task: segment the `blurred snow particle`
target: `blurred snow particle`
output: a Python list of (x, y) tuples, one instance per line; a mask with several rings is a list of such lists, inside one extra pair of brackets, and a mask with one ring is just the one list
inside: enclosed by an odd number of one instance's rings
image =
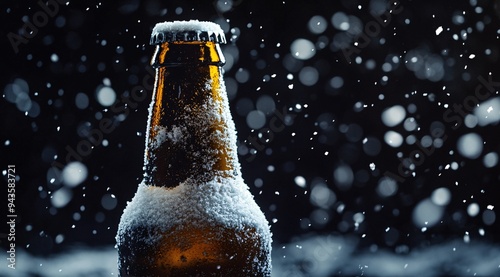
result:
[(40, 110), (40, 105), (36, 102), (33, 101), (32, 100), (30, 109), (27, 111), (27, 115), (33, 118), (37, 117), (40, 113), (41, 109)]
[(101, 204), (105, 210), (113, 210), (117, 205), (117, 200), (114, 194), (106, 194), (102, 196), (101, 200)]
[[(392, 246), (397, 243), (400, 237), (400, 232), (395, 228), (390, 228), (388, 227), (384, 236), (385, 241), (388, 246)], [(405, 264), (404, 268), (406, 269), (408, 264)]]
[(470, 114), (469, 114), (465, 116), (464, 123), (466, 127), (471, 128), (471, 129), (476, 127), (479, 122), (479, 120), (477, 116)]
[(498, 163), (499, 158), (497, 153), (495, 152), (491, 152), (487, 154), (483, 157), (483, 164), (484, 164), (486, 168), (490, 168), (495, 167)]
[(230, 30), (231, 36), (230, 41), (235, 41), (240, 37), (241, 33), (241, 32), (240, 28), (236, 27), (232, 27)]
[(479, 104), (479, 106), (474, 109), (474, 114), (478, 119), (478, 123), (480, 126), (484, 126), (490, 124), (494, 124), (500, 121), (500, 97), (497, 97), (490, 99)]
[(78, 92), (75, 98), (75, 103), (78, 109), (85, 109), (87, 108), (89, 104), (89, 100), (88, 96), (84, 93), (82, 92)]
[(376, 191), (380, 197), (389, 197), (393, 195), (397, 192), (398, 188), (396, 181), (394, 179), (387, 177), (383, 176), (385, 177), (380, 178)]
[(310, 203), (318, 207), (326, 209), (330, 208), (336, 201), (337, 199), (336, 194), (323, 183), (317, 183), (312, 189), (310, 195)]
[(15, 105), (16, 103), (16, 106), (20, 111), (24, 112), (29, 111), (32, 105), (32, 102), (27, 92), (22, 92), (17, 95)]
[(227, 95), (227, 96), (230, 101), (234, 99), (237, 95), (238, 89), (238, 84), (236, 80), (230, 77), (226, 77), (225, 80)]
[(390, 130), (385, 133), (384, 138), (385, 142), (390, 146), (396, 148), (402, 145), (403, 141), (403, 139), (402, 135), (394, 131)]
[(392, 70), (392, 66), (391, 64), (386, 62), (386, 64), (385, 62), (382, 66), (382, 70), (385, 72), (390, 72)]
[(318, 125), (322, 130), (327, 131), (331, 131), (334, 129), (335, 119), (334, 115), (330, 113), (322, 113), (322, 114), (318, 116), (317, 121)]
[(457, 142), (457, 149), (460, 154), (465, 157), (471, 159), (475, 159), (479, 157), (480, 156), (483, 149), (483, 140), (478, 134), (474, 133), (468, 133), (470, 134), (465, 134), (460, 137)]
[(259, 178), (258, 178), (254, 180), (254, 183), (255, 187), (259, 188), (263, 186), (263, 180)]
[(339, 189), (344, 190), (348, 190), (351, 186), (354, 179), (354, 175), (350, 166), (346, 165), (339, 165), (334, 171), (334, 179), (335, 183)]
[(246, 117), (246, 121), (248, 126), (253, 129), (259, 129), (263, 127), (265, 125), (266, 121), (266, 117), (264, 113), (262, 111), (258, 110), (253, 110), (248, 113)]
[(320, 34), (324, 32), (326, 30), (327, 26), (327, 22), (325, 18), (319, 15), (312, 16), (308, 23), (308, 28), (311, 33), (316, 34)]
[(103, 106), (111, 106), (116, 100), (116, 94), (114, 90), (110, 87), (108, 86), (104, 86), (100, 85), (96, 90), (96, 97), (98, 102)]
[(310, 41), (306, 39), (299, 38), (292, 42), (290, 46), (290, 50), (293, 57), (300, 60), (306, 60), (312, 58), (315, 54), (315, 48), (314, 44)]
[(54, 63), (58, 61), (59, 59), (59, 58), (57, 54), (53, 53), (50, 58), (53, 63), (54, 61)]
[(381, 144), (379, 140), (375, 137), (366, 137), (363, 141), (363, 149), (366, 155), (367, 154), (369, 156), (375, 156), (379, 154), (381, 149)]
[(441, 81), (444, 76), (445, 72), (444, 67), (444, 62), (442, 57), (438, 55), (429, 53), (426, 51), (419, 49), (414, 49), (409, 51), (405, 56), (405, 64), (408, 69), (414, 72), (415, 76), (420, 79), (424, 80), (426, 79), (435, 82)]
[(365, 218), (364, 214), (359, 212), (353, 215), (353, 221), (355, 222), (355, 226), (359, 226), (359, 224), (363, 222)]
[(456, 11), (453, 16), (452, 18), (452, 22), (456, 25), (460, 25), (464, 23), (465, 22), (465, 18), (457, 11)]
[[(29, 88), (28, 84), (25, 80), (20, 78), (16, 78), (13, 82), (5, 86), (4, 91), (3, 97), (8, 101), (16, 105), (20, 112), (29, 112), (32, 108), (33, 104), (36, 104), (30, 99), (29, 92)], [(39, 106), (37, 105), (37, 106), (39, 110)]]
[(428, 228), (433, 226), (438, 223), (441, 219), (444, 213), (444, 207), (435, 204), (431, 199), (427, 198), (418, 203), (413, 212), (412, 216), (414, 224), (418, 227), (424, 227)]
[(233, 1), (231, 0), (217, 0), (215, 4), (216, 9), (220, 12), (223, 13), (227, 12), (231, 10), (233, 6)]
[(263, 95), (259, 97), (256, 102), (256, 108), (261, 111), (268, 115), (274, 112), (276, 107), (275, 104), (275, 102), (273, 98), (267, 95)]
[(111, 80), (108, 78), (103, 78), (103, 80), (102, 81), (105, 86), (111, 86)]
[(451, 199), (451, 193), (449, 189), (442, 187), (435, 190), (434, 191), (431, 196), (431, 199), (433, 203), (440, 206), (444, 206), (448, 205)]
[(55, 238), (55, 243), (58, 244), (62, 243), (64, 240), (64, 235), (60, 234), (58, 234)]
[(57, 16), (54, 23), (56, 27), (61, 28), (65, 26), (66, 24), (66, 19), (65, 17), (60, 15), (61, 16)]
[(335, 28), (342, 31), (346, 31), (349, 30), (350, 25), (348, 16), (345, 13), (341, 12), (337, 12), (332, 16), (331, 21), (332, 23)]
[(115, 51), (117, 52), (115, 53), (122, 54), (124, 52), (124, 48), (121, 46), (117, 46)]
[(305, 188), (306, 186), (306, 181), (304, 177), (302, 176), (296, 176), (294, 179), (295, 184), (300, 187)]
[(400, 105), (395, 105), (383, 111), (381, 117), (384, 124), (389, 127), (393, 127), (397, 125), (403, 121), (406, 115), (406, 112), (404, 108)]
[(356, 124), (352, 123), (354, 124), (349, 124), (345, 133), (346, 139), (351, 142), (355, 142), (360, 141), (363, 135), (363, 131), (362, 127), (357, 124)]
[(470, 243), (470, 236), (468, 232), (465, 232), (465, 234), (463, 238), (463, 241), (466, 243)]
[(70, 202), (73, 195), (71, 189), (64, 187), (63, 187), (51, 194), (51, 200), (52, 206), (53, 206), (57, 208), (61, 208), (65, 206)]
[(482, 217), (484, 224), (489, 225), (493, 225), (495, 223), (496, 219), (496, 215), (494, 211), (492, 210), (485, 210), (482, 215)]
[(387, 11), (388, 6), (388, 2), (385, 0), (371, 0), (369, 4), (370, 13), (373, 15), (377, 15), (379, 16), (383, 14)]
[(247, 69), (239, 68), (235, 74), (235, 79), (240, 83), (245, 83), (249, 80), (250, 76), (250, 74), (248, 70)]
[(417, 140), (416, 136), (412, 135), (410, 135), (406, 137), (406, 140), (405, 140), (408, 145), (412, 145), (416, 143), (417, 141)]
[(136, 11), (139, 7), (140, 1), (138, 0), (125, 0), (118, 9), (119, 13), (127, 15), (130, 14)]
[(417, 111), (417, 107), (414, 103), (410, 103), (409, 105), (408, 103), (407, 109), (409, 113), (416, 113)]
[(303, 66), (304, 62), (303, 61), (298, 59), (293, 56), (293, 54), (286, 54), (284, 58), (283, 59), (282, 63), (285, 69), (286, 69), (291, 72), (297, 72), (301, 69), (302, 69), (304, 65)]
[(317, 69), (313, 67), (309, 66), (305, 66), (307, 67), (302, 68), (299, 73), (299, 79), (302, 84), (306, 86), (312, 86), (316, 84), (319, 78), (319, 74)]
[(336, 76), (332, 78), (329, 83), (332, 88), (337, 89), (341, 88), (344, 84), (344, 82), (343, 78), (339, 76)]
[(17, 95), (22, 92), (22, 90), (19, 85), (13, 83), (5, 86), (3, 96), (4, 99), (12, 103), (15, 103), (17, 98)]
[(57, 186), (60, 184), (62, 180), (61, 173), (58, 168), (54, 167), (50, 167), (47, 172), (46, 178), (47, 180), (47, 185), (49, 189), (53, 189), (60, 186)]
[(366, 61), (365, 66), (368, 70), (372, 70), (375, 69), (376, 65), (376, 61), (372, 59), (370, 59)]
[(467, 213), (470, 217), (474, 217), (478, 215), (480, 211), (480, 208), (478, 204), (476, 203), (472, 203), (468, 205), (467, 209)]
[[(223, 49), (223, 52), (225, 57), (226, 63), (223, 67), (225, 71), (229, 71), (234, 65), (234, 64), (238, 62), (239, 56), (239, 48), (234, 45), (225, 45)], [(266, 65), (264, 61), (264, 63), (260, 62), (262, 60), (258, 60), (256, 64), (257, 67), (265, 67)]]
[(422, 137), (420, 141), (421, 146), (426, 148), (431, 146), (433, 144), (433, 140), (430, 136), (426, 135)]
[(319, 228), (321, 228), (327, 224), (330, 220), (330, 216), (328, 212), (322, 209), (315, 209), (310, 215), (310, 219), (314, 227)]
[(62, 172), (62, 180), (64, 184), (70, 187), (74, 187), (82, 183), (87, 177), (88, 172), (86, 166), (80, 162), (75, 161), (67, 164), (64, 168)]
[(410, 117), (406, 119), (405, 120), (403, 125), (406, 131), (415, 131), (417, 128), (417, 123), (414, 117)]
[(363, 111), (364, 108), (368, 106), (361, 101), (359, 101), (357, 102), (353, 105), (353, 109), (355, 112), (359, 112)]
[(438, 121), (435, 121), (431, 123), (430, 129), (431, 135), (435, 138), (442, 138), (445, 132), (445, 126), (442, 122)]

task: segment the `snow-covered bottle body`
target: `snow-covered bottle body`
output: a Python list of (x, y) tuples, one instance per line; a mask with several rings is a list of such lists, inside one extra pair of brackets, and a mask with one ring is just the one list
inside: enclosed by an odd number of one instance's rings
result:
[(149, 113), (145, 158), (145, 174), (136, 194), (123, 212), (117, 236), (117, 244), (119, 255), (119, 272), (123, 276), (270, 276), (271, 235), (267, 221), (251, 195), (241, 176), (236, 149), (236, 133), (230, 113), (221, 69), (224, 59), (218, 43), (224, 42), (224, 34), (216, 24), (196, 21), (159, 23), (153, 31), (152, 42), (157, 48), (151, 64), (156, 68), (155, 87)]

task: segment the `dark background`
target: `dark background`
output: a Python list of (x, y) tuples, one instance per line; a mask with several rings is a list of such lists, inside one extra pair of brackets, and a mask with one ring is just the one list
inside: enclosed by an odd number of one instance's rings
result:
[[(396, 251), (403, 246), (412, 249), (442, 242), (469, 234), (471, 241), (499, 242), (500, 226), (498, 220), (486, 223), (481, 216), (490, 204), (496, 212), (500, 206), (499, 165), (486, 168), (482, 157), (488, 153), (500, 151), (500, 134), (497, 123), (469, 128), (462, 123), (456, 128), (444, 119), (446, 105), (463, 104), (480, 83), (478, 77), (500, 81), (498, 65), (499, 45), (499, 1), (401, 1), (402, 12), (393, 16), (349, 62), (336, 45), (341, 39), (335, 36), (344, 32), (333, 26), (332, 17), (337, 11), (354, 16), (364, 25), (374, 21), (373, 11), (380, 1), (233, 1), (227, 10), (224, 1), (128, 1), (117, 3), (97, 2), (58, 4), (58, 12), (36, 30), (26, 43), (19, 44), (17, 54), (8, 38), (9, 33), (22, 34), (23, 25), (42, 9), (36, 2), (3, 1), (1, 5), (1, 65), (0, 83), (5, 95), (0, 102), (0, 158), (2, 171), (10, 164), (15, 164), (18, 177), (16, 192), (16, 245), (37, 256), (61, 252), (77, 245), (95, 246), (112, 245), (122, 210), (133, 195), (142, 176), (144, 135), (150, 98), (127, 108), (126, 116), (119, 117), (96, 100), (96, 90), (107, 77), (118, 98), (128, 97), (131, 89), (143, 83), (154, 48), (147, 43), (154, 24), (161, 21), (194, 19), (215, 21), (221, 24), (230, 42), (222, 48), (230, 63), (224, 69), (232, 113), (237, 127), (240, 158), (244, 178), (272, 226), (276, 245), (288, 242), (303, 234), (333, 234), (361, 238), (359, 248), (378, 247)], [(63, 207), (55, 208), (51, 197), (65, 185), (51, 181), (50, 169), (55, 161), (66, 165), (67, 147), (76, 148), (90, 130), (98, 127), (101, 118), (112, 118), (117, 127), (104, 137), (107, 143), (98, 145), (81, 160), (89, 172), (83, 184), (65, 190), (71, 191), (70, 201)], [(386, 198), (377, 193), (377, 184), (386, 171), (397, 173), (400, 162), (398, 152), (407, 158), (418, 146), (405, 143), (395, 149), (384, 142), (384, 134), (391, 129), (406, 137), (412, 134), (419, 140), (432, 132), (431, 125), (438, 120), (447, 138), (442, 147), (434, 149), (414, 170), (415, 175), (397, 184), (397, 193)], [(424, 232), (412, 222), (414, 207), (440, 187), (446, 187), (452, 195), (441, 220)], [(445, 74), (438, 79), (420, 78), (406, 66), (411, 50), (421, 53), (423, 57), (438, 57)], [(274, 99), (275, 110), (286, 114), (283, 120), (276, 112), (269, 112), (264, 127), (254, 130), (247, 124), (246, 115), (263, 94)], [(417, 111), (405, 114), (418, 122), (419, 129), (411, 132), (405, 130), (402, 124), (390, 129), (381, 120), (381, 112), (396, 104)], [(479, 134), (485, 143), (481, 154), (476, 160), (463, 157), (457, 150), (457, 139), (470, 131)], [(5, 96), (8, 84), (19, 83), (20, 78), (28, 84), (32, 108), (27, 114)], [(289, 46), (300, 37), (317, 44), (314, 56), (307, 60), (294, 59)], [(321, 207), (311, 198), (312, 188), (321, 183), (329, 188), (334, 203)], [(339, 167), (350, 168), (354, 176), (347, 186), (338, 185), (333, 172)], [(310, 85), (304, 85), (299, 76), (304, 67), (314, 67), (318, 73), (317, 81)], [(310, 32), (308, 21), (316, 15), (324, 17), (327, 27), (321, 34)], [(370, 156), (362, 146), (365, 137), (375, 137), (381, 147)], [(78, 93), (87, 94), (89, 102), (82, 110), (76, 106), (75, 98)], [(384, 72), (381, 66), (393, 56), (401, 57), (390, 72)], [(474, 217), (468, 215), (467, 208), (473, 201), (480, 206), (480, 214)], [(343, 85), (332, 88), (331, 79), (336, 76), (342, 77)], [(238, 81), (240, 69), (248, 73), (248, 81)], [(456, 171), (445, 167), (454, 161), (460, 166)], [(354, 218), (361, 213), (364, 218), (356, 228)], [(270, 122), (284, 123), (279, 130), (271, 128)], [(453, 34), (460, 34), (467, 31), (467, 37), (454, 39)], [(305, 185), (296, 182), (297, 175), (305, 178)], [(1, 198), (2, 210), (6, 212), (6, 197)], [(361, 38), (351, 34), (351, 45)], [(435, 33), (439, 26), (445, 28), (439, 36)], [(374, 61), (376, 66), (372, 70), (366, 65)], [(387, 235), (388, 226), (397, 232)], [(357, 56), (363, 59), (359, 64), (353, 59)], [(263, 138), (252, 144), (260, 133)], [(461, 14), (464, 22), (456, 21)]]

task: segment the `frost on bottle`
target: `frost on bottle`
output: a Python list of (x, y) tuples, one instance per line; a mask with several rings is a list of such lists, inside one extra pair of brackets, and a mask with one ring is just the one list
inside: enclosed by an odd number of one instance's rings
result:
[(149, 113), (146, 141), (144, 178), (132, 200), (128, 204), (121, 218), (117, 235), (119, 276), (269, 276), (271, 271), (271, 234), (265, 216), (255, 202), (241, 176), (236, 148), (236, 132), (230, 113), (222, 73), (223, 57), (218, 43), (225, 43), (224, 34), (218, 24), (196, 21), (177, 21), (156, 24), (151, 36), (151, 44), (156, 45), (156, 50), (151, 62), (156, 71), (155, 87)]

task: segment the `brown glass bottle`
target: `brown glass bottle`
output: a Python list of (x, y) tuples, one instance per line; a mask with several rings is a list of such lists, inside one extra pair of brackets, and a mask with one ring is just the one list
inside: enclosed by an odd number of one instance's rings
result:
[(151, 62), (156, 71), (155, 87), (149, 113), (145, 155), (145, 174), (136, 194), (123, 212), (117, 236), (119, 276), (269, 276), (271, 269), (271, 236), (268, 223), (253, 199), (241, 176), (236, 150), (236, 137), (234, 125), (230, 113), (222, 74), (223, 56), (218, 44), (226, 41), (219, 26), (213, 23), (193, 21), (159, 23), (153, 30), (151, 44), (156, 45), (156, 50)]

